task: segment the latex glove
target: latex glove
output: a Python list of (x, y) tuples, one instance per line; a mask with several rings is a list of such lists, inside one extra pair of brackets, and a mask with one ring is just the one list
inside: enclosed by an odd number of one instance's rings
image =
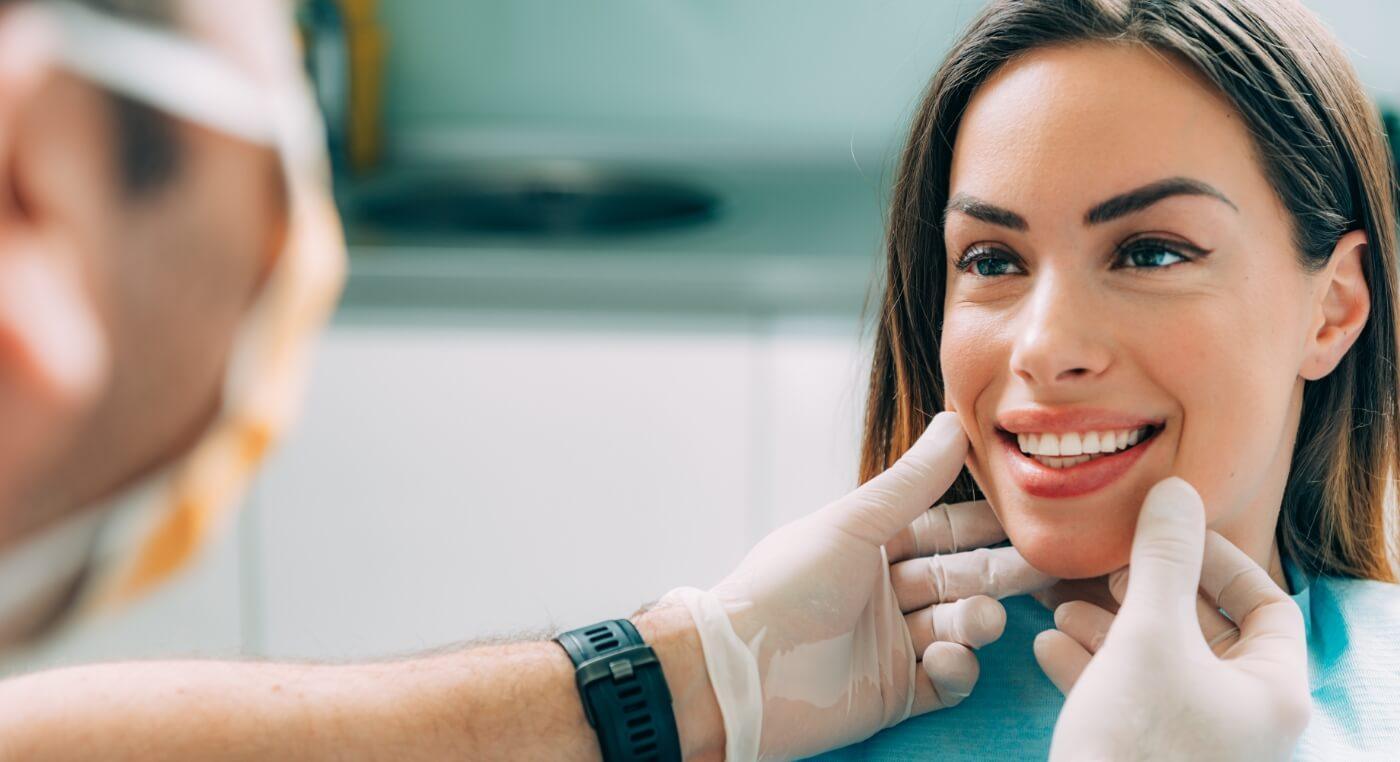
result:
[(1307, 723), (1310, 705), (1303, 617), (1297, 605), (1254, 561), (1216, 532), (1206, 532), (1201, 498), (1187, 482), (1174, 476), (1152, 487), (1139, 516), (1127, 578), (1116, 572), (1109, 585), (1122, 599), (1117, 615), (1085, 602), (1064, 603), (1054, 612), (1057, 628), (1040, 633), (1033, 647), (1042, 669), (1068, 696), (1054, 732), (1050, 759), (1157, 759), (1228, 760), (1287, 759)]
[[(956, 478), (966, 458), (968, 441), (954, 413), (941, 413), (896, 465), (835, 503), (776, 530), (757, 545), (734, 572), (708, 593), (688, 587), (670, 592), (663, 600), (684, 602), (695, 619), (726, 730), (726, 760), (782, 759), (809, 755), (859, 741), (910, 716), (957, 703), (970, 693), (979, 671), (972, 649), (997, 639), (1005, 624), (1005, 611), (987, 595), (1010, 595), (1054, 581), (1029, 568), (1014, 550), (979, 551), (927, 558), (917, 556), (975, 542), (993, 542), (1004, 536), (985, 503), (929, 508)], [(897, 597), (885, 544), (895, 548), (896, 576), (906, 595)]]

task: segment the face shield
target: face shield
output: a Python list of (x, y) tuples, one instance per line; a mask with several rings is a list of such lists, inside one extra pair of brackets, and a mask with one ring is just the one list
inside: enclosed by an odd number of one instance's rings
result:
[(40, 0), (15, 6), (9, 13), (32, 14), (35, 27), (44, 31), (54, 64), (107, 90), (192, 123), (278, 152), (288, 205), (284, 245), (235, 339), (218, 417), (191, 449), (150, 479), (95, 510), (88, 510), (0, 557), (6, 590), (0, 598), (0, 615), (57, 575), (86, 570), (81, 591), (73, 596), (66, 613), (108, 608), (130, 601), (185, 567), (225, 524), (270, 445), (283, 434), (294, 415), (307, 370), (312, 341), (334, 306), (345, 274), (344, 243), (331, 195), (323, 125), (304, 77), (289, 4), (271, 0), (186, 0), (177, 3), (178, 34), (64, 0)]

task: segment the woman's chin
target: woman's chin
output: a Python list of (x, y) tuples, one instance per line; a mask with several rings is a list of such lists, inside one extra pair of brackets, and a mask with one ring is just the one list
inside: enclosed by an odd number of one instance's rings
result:
[(1098, 577), (1112, 572), (1128, 564), (1131, 551), (1131, 535), (1124, 537), (1112, 536), (1107, 532), (1052, 531), (1010, 532), (1012, 543), (1029, 564), (1041, 572), (1062, 579), (1082, 579)]

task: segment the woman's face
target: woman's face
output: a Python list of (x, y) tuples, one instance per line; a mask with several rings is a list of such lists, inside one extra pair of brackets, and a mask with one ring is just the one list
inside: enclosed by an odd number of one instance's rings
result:
[[(1065, 578), (1097, 577), (1127, 563), (1136, 517), (1148, 488), (1166, 476), (1179, 475), (1199, 489), (1210, 525), (1258, 557), (1255, 544), (1270, 545), (1296, 433), (1309, 331), (1317, 331), (1316, 284), (1297, 264), (1288, 215), (1263, 174), (1246, 127), (1229, 102), (1181, 63), (1136, 45), (1084, 44), (1037, 50), (1009, 64), (980, 88), (967, 108), (955, 141), (944, 239), (949, 259), (941, 355), (948, 409), (957, 410), (973, 444), (968, 465), (1022, 554), (1041, 570)], [(1025, 447), (1062, 455), (1025, 455), (1018, 434), (1026, 434)], [(1114, 454), (1093, 453), (1095, 439), (1101, 451), (1111, 439)]]

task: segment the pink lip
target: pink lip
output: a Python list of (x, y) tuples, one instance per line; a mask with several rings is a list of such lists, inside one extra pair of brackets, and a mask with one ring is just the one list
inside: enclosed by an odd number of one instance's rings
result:
[[(1012, 478), (1023, 491), (1032, 496), (1044, 498), (1066, 498), (1079, 496), (1099, 490), (1117, 480), (1132, 467), (1155, 442), (1161, 432), (1155, 432), (1148, 439), (1129, 449), (1063, 469), (1051, 468), (1022, 453), (1014, 436), (995, 435), (1003, 446)], [(1132, 428), (1131, 424), (1127, 426), (1113, 426), (1104, 428)], [(1054, 432), (1054, 428), (1043, 428), (1038, 430)], [(1095, 426), (1086, 427), (1092, 430)]]
[(1013, 434), (1022, 433), (1063, 433), (1129, 429), (1160, 425), (1162, 420), (1127, 414), (1099, 408), (1056, 409), (1036, 407), (1028, 407), (1006, 411), (998, 415), (996, 423), (1000, 428)]

